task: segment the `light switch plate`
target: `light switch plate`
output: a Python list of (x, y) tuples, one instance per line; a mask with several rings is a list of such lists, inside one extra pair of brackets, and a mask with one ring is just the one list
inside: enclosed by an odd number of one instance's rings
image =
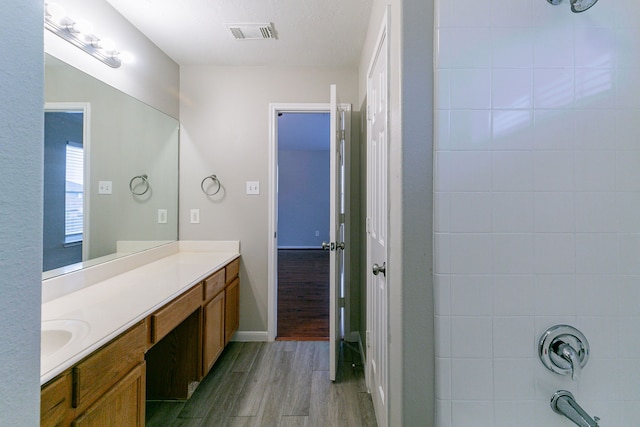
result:
[(247, 181), (246, 184), (246, 194), (251, 195), (256, 195), (260, 194), (259, 183), (259, 181)]
[(158, 209), (157, 216), (158, 214), (158, 223), (161, 224), (166, 224), (167, 222), (167, 209)]
[(98, 190), (98, 194), (112, 194), (112, 181), (99, 181)]
[(191, 209), (190, 212), (190, 223), (195, 224), (201, 223), (200, 222), (200, 214), (199, 209)]

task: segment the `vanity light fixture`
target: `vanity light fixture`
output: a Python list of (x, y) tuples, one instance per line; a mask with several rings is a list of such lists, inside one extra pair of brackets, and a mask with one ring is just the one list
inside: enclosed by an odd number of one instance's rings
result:
[(67, 16), (63, 8), (59, 5), (55, 3), (45, 3), (45, 28), (55, 34), (66, 40), (112, 68), (119, 68), (123, 62), (129, 62), (125, 59), (132, 59), (132, 55), (124, 52), (117, 51), (114, 43), (108, 39), (98, 37), (93, 32), (92, 26), (88, 22), (80, 20), (74, 20)]
[[(571, 11), (575, 13), (580, 13), (585, 11), (592, 7), (599, 0), (570, 0)], [(556, 5), (561, 4), (562, 0), (547, 0), (549, 4)]]

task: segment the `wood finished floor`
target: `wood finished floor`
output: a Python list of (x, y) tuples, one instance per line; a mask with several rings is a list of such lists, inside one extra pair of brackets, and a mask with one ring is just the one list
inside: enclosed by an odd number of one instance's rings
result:
[(147, 402), (146, 423), (147, 427), (208, 427), (212, 426), (295, 427), (356, 427), (377, 426), (371, 397), (366, 391), (360, 356), (353, 345), (344, 343), (336, 382), (329, 381), (329, 343), (325, 341), (278, 341), (273, 342), (230, 343), (219, 358), (214, 367), (187, 402)]
[(289, 250), (279, 249), (278, 254), (278, 317), (277, 322), (278, 328), (277, 335), (278, 339), (298, 340), (303, 339), (329, 339), (329, 251), (319, 250)]

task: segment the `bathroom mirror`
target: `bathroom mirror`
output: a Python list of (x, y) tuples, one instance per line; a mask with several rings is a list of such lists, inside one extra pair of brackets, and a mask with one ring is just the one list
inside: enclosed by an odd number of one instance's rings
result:
[[(125, 255), (178, 240), (178, 168), (179, 124), (177, 120), (47, 54), (45, 60), (45, 137), (43, 279), (49, 278)], [(142, 185), (148, 185), (148, 191), (143, 191)]]

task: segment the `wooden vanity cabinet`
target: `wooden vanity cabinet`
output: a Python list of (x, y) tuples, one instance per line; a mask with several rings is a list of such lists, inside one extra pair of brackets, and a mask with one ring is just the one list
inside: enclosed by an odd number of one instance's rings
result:
[(72, 426), (83, 427), (114, 425), (123, 426), (144, 426), (145, 393), (144, 384), (145, 372), (144, 353), (147, 335), (146, 322), (142, 321), (79, 363), (72, 369), (73, 381), (72, 405), (77, 414)]
[(224, 348), (225, 344), (225, 292), (219, 292), (217, 296), (203, 306), (203, 367), (202, 376), (204, 377), (209, 371)]
[(146, 386), (147, 398), (154, 400), (179, 400), (188, 399), (201, 379), (201, 361), (200, 357), (201, 341), (201, 326), (202, 286), (198, 284), (160, 309), (150, 316), (151, 330), (150, 334), (152, 346), (148, 349), (145, 357), (147, 364), (147, 379)]
[(193, 287), (43, 386), (41, 392), (41, 426), (48, 427), (101, 427), (105, 426), (132, 427), (144, 426), (146, 398), (188, 399), (200, 380), (211, 368), (239, 326), (239, 257)]
[(102, 427), (106, 426), (141, 427), (145, 425), (145, 408), (146, 404), (145, 393), (145, 363), (141, 362), (114, 386), (104, 394), (79, 417), (72, 423), (72, 427)]
[(239, 326), (239, 258), (232, 261), (223, 268), (210, 276), (204, 281), (203, 306), (203, 352), (202, 375), (205, 376), (209, 371)]
[(228, 344), (232, 336), (237, 330), (239, 326), (239, 278), (235, 278), (225, 289), (225, 322), (224, 345)]
[(41, 426), (52, 427), (66, 426), (89, 427), (118, 426), (127, 427), (144, 426), (145, 392), (144, 388), (145, 374), (144, 354), (147, 334), (146, 322), (142, 321), (94, 352), (71, 368), (42, 387), (41, 394)]
[(68, 414), (68, 409), (71, 405), (71, 374), (69, 371), (46, 384), (42, 387), (41, 396), (41, 427), (59, 427), (67, 425), (66, 421)]
[(201, 290), (199, 286), (196, 286), (166, 305), (151, 316), (151, 343), (155, 344), (185, 320), (201, 306)]
[(141, 322), (79, 363), (72, 369), (73, 375), (73, 406), (80, 412), (94, 402), (135, 367), (144, 361), (144, 353), (146, 345), (146, 322)]

